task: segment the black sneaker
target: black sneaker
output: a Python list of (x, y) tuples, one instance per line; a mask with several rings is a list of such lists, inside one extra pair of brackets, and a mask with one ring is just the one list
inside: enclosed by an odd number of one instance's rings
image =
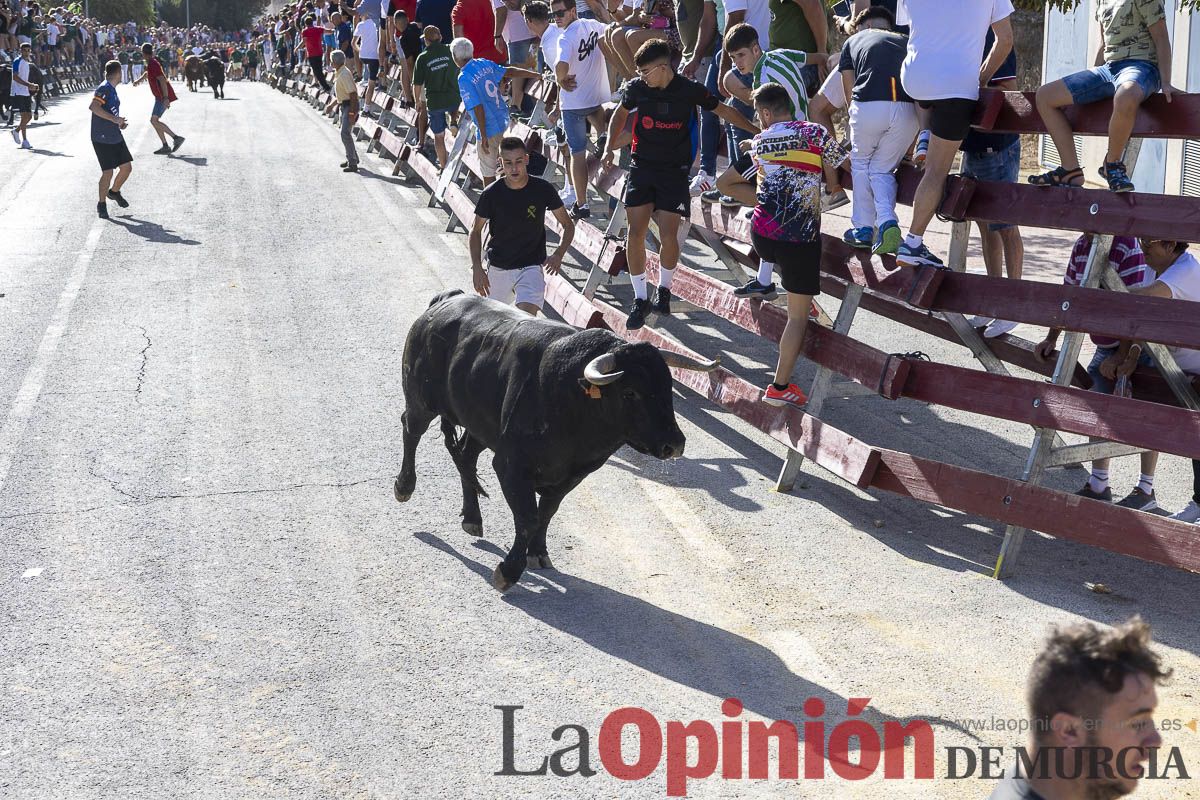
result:
[(720, 191), (715, 189), (703, 192), (700, 196), (703, 203), (717, 204), (721, 201), (722, 195)]
[(345, 161), (340, 163), (339, 167), (343, 169), (344, 169), (349, 166), (349, 162)]
[(97, 202), (97, 210), (99, 218), (104, 219), (109, 219), (110, 217), (107, 208), (107, 204), (104, 202)]
[(569, 216), (573, 219), (588, 219), (591, 215), (589, 206), (574, 204), (569, 212)]
[(350, 164), (342, 169), (343, 172), (350, 173), (357, 173), (359, 170), (358, 163), (353, 163), (355, 164)]
[(719, 198), (719, 202), (722, 207), (729, 208), (739, 208), (743, 205), (741, 202), (730, 196), (721, 195)]
[(733, 293), (738, 297), (742, 298), (772, 300), (778, 297), (778, 293), (774, 282), (765, 285), (760, 283), (756, 278), (752, 280), (740, 287), (734, 289)]
[(160, 146), (162, 147), (152, 152), (155, 154), (168, 154), (172, 152), (170, 147), (165, 143)]
[(652, 308), (649, 299), (635, 299), (625, 324), (626, 330), (637, 330), (644, 326), (646, 313)]
[(1111, 503), (1113, 498), (1111, 488), (1106, 487), (1103, 492), (1098, 493), (1090, 488), (1090, 483), (1085, 483), (1083, 487), (1075, 493), (1078, 496), (1103, 502)]
[(173, 140), (173, 144), (171, 148), (171, 152), (174, 152), (180, 149), (185, 140), (185, 137), (179, 136), (175, 136)]
[(670, 290), (661, 286), (657, 288), (653, 303), (653, 310), (660, 314), (671, 316), (671, 304), (672, 294)]
[(125, 208), (129, 207), (129, 202), (123, 197), (121, 193), (117, 191), (109, 190), (108, 193), (108, 197), (115, 200), (121, 208)]

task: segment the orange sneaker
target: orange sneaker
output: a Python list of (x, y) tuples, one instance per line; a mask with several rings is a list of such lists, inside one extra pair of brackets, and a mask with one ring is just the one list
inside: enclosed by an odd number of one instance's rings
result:
[(762, 401), (773, 406), (780, 407), (790, 405), (797, 408), (801, 408), (808, 402), (808, 398), (802, 390), (794, 383), (789, 383), (785, 390), (778, 390), (773, 383), (768, 385), (762, 397)]

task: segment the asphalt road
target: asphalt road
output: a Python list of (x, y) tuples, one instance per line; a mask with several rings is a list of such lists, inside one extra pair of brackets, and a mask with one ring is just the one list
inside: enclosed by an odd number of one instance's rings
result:
[[(402, 507), (391, 496), (400, 457), (400, 357), (407, 326), (439, 289), (470, 286), (464, 235), (444, 233), (445, 213), (427, 209), (419, 182), (397, 179), (372, 155), (359, 176), (341, 174), (336, 130), (303, 104), (260, 85), (229, 83), (227, 101), (185, 93), (166, 118), (188, 141), (176, 157), (154, 156), (147, 90), (121, 87), (136, 168), (125, 192), (132, 205), (98, 221), (86, 94), (61, 100), (31, 133), (32, 154), (0, 143), (0, 780), (0, 798), (664, 797), (665, 766), (640, 781), (620, 781), (602, 769), (598, 741), (604, 717), (621, 706), (643, 707), (659, 720), (722, 722), (721, 699), (739, 697), (747, 719), (808, 719), (800, 709), (809, 697), (827, 704), (827, 732), (844, 719), (848, 697), (871, 697), (867, 721), (935, 719), (936, 781), (846, 780), (693, 780), (693, 797), (983, 798), (992, 781), (946, 779), (946, 746), (1020, 745), (1023, 734), (988, 729), (966, 734), (964, 720), (1023, 717), (1024, 674), (1049, 624), (1082, 619), (1111, 623), (1138, 611), (1150, 619), (1177, 679), (1161, 692), (1161, 717), (1186, 721), (1200, 715), (1198, 577), (1034, 535), (1025, 548), (1020, 574), (1004, 584), (986, 577), (1002, 532), (983, 520), (853, 488), (810, 466), (793, 496), (770, 492), (781, 452), (770, 440), (687, 393), (675, 396), (688, 457), (664, 464), (625, 449), (567, 499), (548, 539), (557, 570), (532, 575), (503, 597), (486, 580), (510, 538), (511, 518), (499, 495), (484, 504), (484, 540), (460, 532), (458, 479), (433, 427), (418, 454), (418, 492)], [(829, 420), (869, 441), (1013, 476), (1031, 431), (915, 404), (874, 398), (829, 402)], [(580, 734), (550, 735), (569, 723), (588, 730), (593, 777), (504, 776), (502, 705), (515, 706), (515, 767), (526, 771)], [(771, 350), (714, 319), (693, 313), (670, 329), (706, 353), (721, 348), (746, 376), (760, 381)], [(865, 312), (856, 330), (865, 340), (917, 345), (939, 359), (967, 364), (962, 349), (902, 334)], [(1182, 460), (1164, 456), (1159, 488), (1164, 504), (1181, 507), (1190, 487)], [(1138, 798), (1200, 797), (1194, 781), (1146, 781)], [(1200, 735), (1185, 729), (1163, 735), (1200, 772)], [(1115, 473), (1126, 484), (1137, 469), (1125, 458)], [(1104, 582), (1113, 593), (1093, 594), (1084, 582)], [(1073, 488), (1079, 473), (1053, 478)]]

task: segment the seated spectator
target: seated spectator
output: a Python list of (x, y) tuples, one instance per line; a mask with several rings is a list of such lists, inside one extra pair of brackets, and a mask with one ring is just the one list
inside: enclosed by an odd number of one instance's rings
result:
[[(434, 25), (428, 25), (424, 30), (425, 49), (416, 59), (413, 81), (418, 118), (423, 114), (427, 115), (428, 131), (433, 133), (439, 168), (444, 168), (448, 162), (448, 153), (445, 142), (445, 134), (448, 124), (455, 114), (461, 101), (458, 85), (458, 69), (451, 55), (449, 47), (442, 42), (440, 29)], [(418, 144), (424, 146), (423, 138)]]
[(758, 277), (735, 291), (738, 296), (769, 298), (777, 295), (768, 264), (777, 265), (787, 297), (787, 321), (781, 337), (774, 381), (764, 389), (763, 402), (776, 406), (803, 407), (808, 397), (790, 378), (803, 347), (813, 297), (820, 295), (821, 227), (820, 183), (823, 174), (828, 177), (848, 156), (823, 126), (793, 119), (791, 97), (780, 84), (768, 83), (755, 90), (753, 100), (763, 130), (746, 144), (753, 163), (738, 182), (724, 181), (721, 188), (745, 204), (755, 205), (751, 222), (751, 242), (763, 260)]
[[(1019, 177), (1021, 156), (1020, 134), (988, 133), (972, 130), (962, 144), (963, 158), (963, 172), (981, 181), (1016, 183)], [(1005, 273), (1009, 279), (1018, 280), (1022, 277), (1024, 250), (1020, 229), (1016, 226), (1006, 223), (977, 222), (986, 272), (990, 277), (1002, 277)], [(1013, 91), (1018, 90), (1016, 52), (1015, 47), (987, 85), (992, 88)], [(1011, 331), (1019, 325), (1015, 321), (975, 316), (970, 321), (973, 327), (982, 328), (984, 338), (995, 338)], [(989, 30), (984, 49), (989, 52), (994, 43), (994, 34)]]
[[(533, 52), (537, 41), (529, 29), (522, 15), (522, 0), (492, 0), (496, 29), (495, 40), (496, 46), (507, 54), (508, 64), (529, 69), (536, 69), (536, 59)], [(519, 114), (524, 111), (525, 79), (516, 78), (511, 81), (512, 109)]]
[(666, 41), (674, 53), (682, 53), (682, 44), (677, 25), (675, 0), (645, 0), (636, 6), (631, 6), (633, 10), (624, 20), (622, 25), (609, 30), (609, 40), (615, 55), (620, 59), (620, 72), (628, 79), (635, 75), (636, 69), (634, 55), (644, 43), (656, 39)]
[(851, 227), (842, 238), (854, 248), (871, 249), (876, 254), (896, 254), (902, 238), (896, 214), (897, 182), (893, 172), (913, 141), (919, 126), (912, 98), (905, 93), (900, 82), (901, 66), (907, 54), (907, 37), (893, 32), (894, 18), (885, 8), (873, 7), (856, 16), (854, 22), (856, 33), (849, 38), (841, 54), (839, 68), (842, 77), (844, 94), (851, 97), (849, 115), (852, 144), (851, 165), (854, 185)]
[[(1114, 237), (1107, 262), (1130, 290), (1150, 285), (1155, 279), (1155, 271), (1148, 264), (1136, 240), (1131, 237)], [(1097, 348), (1086, 370), (1092, 381), (1092, 391), (1111, 395), (1115, 387), (1112, 367), (1118, 364), (1119, 340), (1092, 335), (1091, 339)], [(1141, 473), (1138, 484), (1118, 505), (1148, 512), (1157, 507), (1153, 484), (1159, 453), (1145, 451), (1141, 456)], [(1075, 494), (1092, 499), (1112, 503), (1113, 496), (1109, 483), (1111, 458), (1094, 460), (1088, 482)], [(1077, 239), (1071, 253), (1064, 281), (1067, 286), (1080, 286), (1088, 262), (1093, 240), (1092, 234), (1083, 234)], [(1051, 329), (1034, 350), (1039, 360), (1046, 361), (1053, 355), (1061, 330)], [(1148, 353), (1142, 353), (1140, 345), (1135, 348), (1139, 354), (1132, 366), (1153, 364)]]
[[(1151, 632), (1148, 624), (1137, 617), (1106, 631), (1087, 621), (1054, 630), (1031, 668), (1026, 694), (1030, 719), (1031, 741), (1027, 756), (1017, 761), (1035, 774), (1025, 774), (1009, 771), (990, 796), (990, 800), (1033, 800), (1037, 798), (1114, 798), (1135, 793), (1148, 753), (1163, 743), (1154, 719), (1158, 700), (1155, 687), (1171, 676), (1171, 669), (1164, 669), (1160, 655), (1151, 650)], [(1079, 753), (1090, 748), (1093, 753)]]
[(1099, 171), (1113, 192), (1130, 192), (1135, 188), (1129, 177), (1123, 159), (1138, 109), (1142, 102), (1161, 88), (1168, 103), (1176, 91), (1170, 84), (1172, 55), (1163, 0), (1095, 0), (1096, 17), (1101, 26), (1103, 50), (1098, 55), (1099, 66), (1069, 75), (1039, 88), (1036, 97), (1037, 108), (1054, 142), (1062, 165), (1044, 174), (1029, 176), (1029, 183), (1041, 186), (1083, 186), (1084, 177), (1075, 148), (1072, 130), (1062, 108), (1069, 105), (1085, 105), (1112, 97), (1113, 109), (1109, 125), (1109, 143), (1104, 165)]
[[(955, 4), (954, 13), (948, 13), (944, 0), (906, 0), (900, 8), (898, 23), (911, 23), (912, 31), (901, 76), (903, 88), (926, 112), (931, 136), (923, 175), (915, 195), (909, 232), (896, 253), (900, 264), (943, 266), (943, 262), (928, 249), (923, 240), (927, 227), (942, 201), (947, 175), (962, 142), (966, 138), (980, 89), (1000, 67), (1012, 46), (1013, 36), (1009, 18), (1013, 11), (1011, 0), (961, 0)], [(996, 34), (995, 44), (984, 60), (984, 43), (989, 26)]]
[(484, 186), (490, 185), (495, 179), (499, 154), (499, 143), (509, 125), (508, 107), (499, 93), (499, 87), (504, 80), (515, 76), (538, 80), (540, 76), (534, 72), (514, 67), (504, 68), (492, 60), (473, 57), (473, 46), (470, 40), (462, 37), (454, 39), (450, 46), (452, 58), (459, 70), (458, 86), (466, 114), (478, 127), (477, 149)]

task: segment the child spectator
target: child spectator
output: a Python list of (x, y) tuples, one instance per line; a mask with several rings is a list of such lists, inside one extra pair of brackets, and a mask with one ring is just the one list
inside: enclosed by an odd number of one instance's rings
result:
[(1135, 190), (1122, 158), (1131, 134), (1137, 111), (1142, 102), (1161, 88), (1168, 103), (1176, 90), (1170, 85), (1172, 56), (1163, 0), (1094, 0), (1095, 14), (1102, 28), (1101, 50), (1097, 54), (1096, 67), (1070, 75), (1038, 88), (1035, 103), (1060, 156), (1061, 165), (1046, 173), (1028, 177), (1031, 184), (1041, 186), (1081, 186), (1085, 182), (1074, 144), (1072, 130), (1062, 108), (1069, 105), (1085, 105), (1109, 98), (1114, 100), (1109, 126), (1109, 147), (1100, 174), (1113, 192), (1127, 192)]
[[(752, 244), (765, 263), (777, 264), (787, 299), (788, 318), (781, 340), (774, 382), (766, 387), (762, 400), (770, 405), (802, 407), (808, 398), (790, 378), (802, 349), (813, 297), (820, 293), (821, 235), (821, 174), (830, 175), (848, 156), (824, 126), (794, 119), (787, 91), (779, 84), (767, 83), (754, 91), (753, 102), (763, 130), (747, 144), (754, 164), (740, 182), (727, 184), (723, 189), (745, 204), (754, 204), (751, 233)], [(771, 297), (776, 294), (770, 271), (760, 267), (760, 276), (734, 292), (741, 297)], [(757, 192), (752, 182), (757, 175)]]
[(851, 167), (854, 183), (851, 227), (844, 235), (844, 240), (854, 248), (871, 249), (875, 253), (896, 253), (902, 238), (895, 211), (897, 184), (893, 171), (908, 150), (919, 127), (914, 103), (902, 88), (900, 79), (901, 67), (907, 52), (907, 37), (893, 32), (894, 18), (885, 8), (873, 7), (855, 16), (854, 25), (857, 32), (849, 38), (842, 52), (839, 66), (845, 95), (851, 98), (849, 113), (852, 144)]

